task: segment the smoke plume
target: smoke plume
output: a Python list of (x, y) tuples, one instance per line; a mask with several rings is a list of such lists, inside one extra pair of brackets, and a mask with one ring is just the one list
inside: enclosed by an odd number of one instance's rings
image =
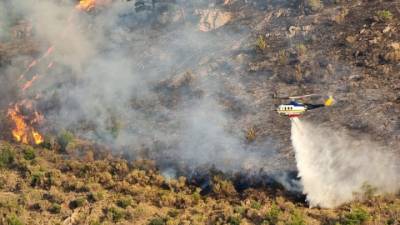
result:
[(353, 138), (343, 133), (332, 130), (326, 127), (320, 127), (300, 120), (296, 118), (292, 120), (292, 141), (295, 151), (297, 165), (301, 182), (303, 186), (303, 193), (307, 195), (307, 200), (311, 206), (334, 207), (363, 195), (367, 191), (375, 191), (375, 194), (394, 193), (400, 188), (400, 180), (398, 174), (400, 170), (397, 157), (391, 154), (389, 150), (365, 138)]
[[(226, 21), (233, 18), (220, 1), (185, 1), (157, 2), (152, 10), (137, 10), (133, 2), (115, 1), (89, 13), (77, 11), (70, 1), (52, 1), (14, 0), (6, 4), (12, 14), (21, 16), (33, 25), (33, 38), (40, 43), (39, 56), (51, 45), (54, 50), (51, 55), (43, 58), (38, 65), (25, 73), (24, 80), (28, 81), (37, 73), (38, 77), (29, 90), (25, 91), (20, 97), (33, 99), (38, 110), (44, 114), (45, 121), (39, 129), (44, 133), (48, 133), (69, 130), (79, 137), (95, 141), (129, 153), (135, 157), (143, 155), (161, 162), (183, 163), (190, 167), (214, 167), (226, 172), (250, 171), (255, 172), (262, 170), (267, 172), (284, 171), (289, 166), (276, 151), (272, 143), (267, 140), (251, 144), (247, 144), (240, 118), (253, 109), (234, 69), (241, 66), (231, 58), (248, 34), (235, 29), (231, 32), (223, 28), (213, 31), (214, 27), (203, 25), (200, 16), (212, 11), (211, 15), (226, 16)], [(12, 73), (7, 73), (17, 78), (35, 58), (15, 57), (14, 61), (20, 60), (24, 63), (10, 65)], [(238, 113), (231, 109), (226, 99), (239, 108)], [(11, 23), (14, 17), (10, 16), (6, 19)], [(50, 70), (47, 65), (54, 65)], [(222, 20), (218, 26), (226, 22)]]

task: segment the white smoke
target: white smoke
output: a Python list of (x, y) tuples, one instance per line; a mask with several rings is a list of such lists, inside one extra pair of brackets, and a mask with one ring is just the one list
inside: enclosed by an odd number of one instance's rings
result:
[(292, 140), (295, 151), (296, 160), (300, 178), (303, 186), (303, 193), (307, 195), (307, 200), (311, 207), (317, 206), (331, 208), (352, 200), (366, 191), (365, 186), (376, 190), (376, 194), (395, 193), (400, 187), (400, 180), (398, 174), (399, 170), (398, 159), (385, 148), (365, 138), (353, 138), (341, 132), (335, 131), (325, 127), (319, 127), (295, 118), (292, 121)]
[[(162, 161), (184, 162), (187, 166), (196, 167), (213, 166), (225, 172), (239, 172), (243, 169), (256, 172), (262, 170), (269, 172), (289, 167), (286, 163), (282, 163), (273, 145), (267, 140), (250, 145), (245, 140), (245, 129), (240, 122), (240, 116), (233, 116), (230, 109), (221, 102), (221, 98), (229, 97), (240, 103), (240, 111), (246, 112), (251, 106), (246, 95), (234, 96), (230, 87), (235, 87), (241, 93), (246, 93), (245, 89), (234, 76), (234, 68), (239, 67), (232, 58), (234, 49), (230, 46), (236, 46), (247, 37), (247, 33), (220, 31), (202, 33), (199, 29), (199, 16), (195, 9), (225, 10), (222, 2), (203, 0), (195, 2), (189, 1), (179, 1), (175, 3), (161, 2), (156, 4), (158, 8), (151, 12), (135, 12), (134, 2), (118, 1), (92, 13), (78, 12), (70, 2), (22, 0), (13, 0), (10, 8), (32, 21), (35, 39), (41, 42), (40, 52), (45, 52), (49, 46), (54, 46), (54, 52), (24, 77), (28, 80), (35, 74), (42, 76), (27, 93), (37, 97), (39, 93), (46, 122), (42, 130), (45, 134), (48, 127), (56, 131), (65, 129), (70, 130), (79, 137), (92, 140), (130, 153), (134, 156), (141, 156), (143, 148), (150, 158)], [(15, 80), (31, 61), (27, 60), (23, 65), (19, 64), (12, 67), (20, 72), (14, 74)], [(46, 65), (52, 61), (55, 65), (52, 70), (48, 70)]]

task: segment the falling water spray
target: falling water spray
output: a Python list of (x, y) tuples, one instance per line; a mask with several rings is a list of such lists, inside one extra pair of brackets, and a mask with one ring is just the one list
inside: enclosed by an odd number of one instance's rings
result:
[(292, 118), (291, 138), (295, 153), (297, 167), (299, 172), (299, 176), (303, 187), (303, 193), (307, 196), (307, 200), (311, 207), (317, 206), (329, 208), (334, 207), (362, 196), (368, 190), (373, 190), (375, 194), (394, 193), (399, 190), (400, 180), (398, 175), (399, 167), (397, 158), (387, 149), (365, 138), (353, 138), (345, 133), (331, 130), (326, 127), (317, 126), (303, 121), (297, 118)]

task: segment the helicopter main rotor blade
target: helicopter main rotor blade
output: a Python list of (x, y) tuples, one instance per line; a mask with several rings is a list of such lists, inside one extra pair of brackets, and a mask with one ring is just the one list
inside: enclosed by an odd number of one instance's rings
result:
[(286, 97), (289, 99), (299, 99), (315, 96), (321, 96), (318, 94), (307, 94), (309, 95), (296, 96), (292, 96)]

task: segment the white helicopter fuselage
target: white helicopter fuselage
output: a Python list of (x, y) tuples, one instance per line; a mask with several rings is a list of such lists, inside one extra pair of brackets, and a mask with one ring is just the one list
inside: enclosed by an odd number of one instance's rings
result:
[(276, 111), (279, 113), (277, 114), (284, 115), (290, 117), (297, 117), (305, 113), (307, 110), (306, 106), (302, 105), (297, 105), (285, 104), (283, 105), (279, 105)]
[(294, 100), (301, 98), (310, 96), (312, 95), (307, 95), (303, 96), (289, 97), (289, 99), (291, 99), (290, 103), (286, 104), (279, 105), (276, 110), (280, 115), (288, 116), (289, 118), (298, 117), (305, 113), (306, 111), (316, 109), (322, 107), (331, 106), (334, 102), (333, 96), (329, 96), (329, 98), (325, 100), (323, 104), (319, 104), (305, 103), (298, 101)]

